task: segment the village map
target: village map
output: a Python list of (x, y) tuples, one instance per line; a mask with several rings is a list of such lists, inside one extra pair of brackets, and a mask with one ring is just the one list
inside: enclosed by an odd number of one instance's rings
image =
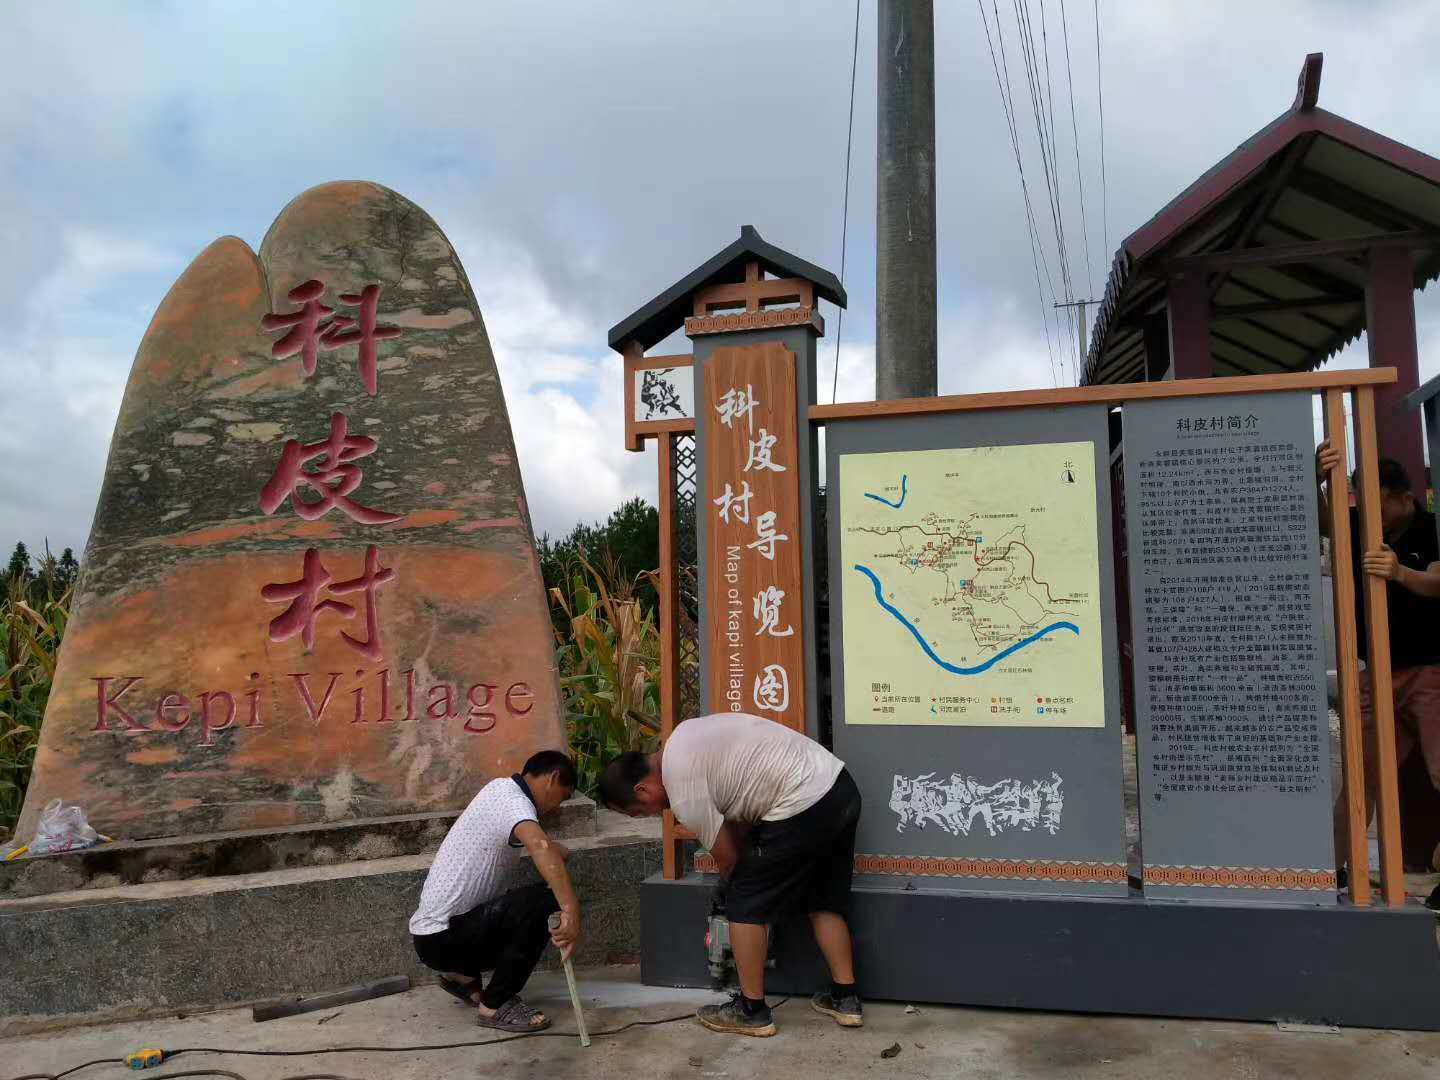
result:
[(1083, 442), (841, 455), (839, 460), (841, 561), (831, 574), (841, 587), (846, 724), (1054, 727), (1104, 727), (1104, 709), (1094, 447)]

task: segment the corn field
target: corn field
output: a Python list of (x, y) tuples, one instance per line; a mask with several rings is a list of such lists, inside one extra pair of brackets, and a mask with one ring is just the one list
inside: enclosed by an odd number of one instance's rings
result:
[[(565, 585), (551, 588), (551, 600), (568, 626), (568, 633), (557, 634), (557, 659), (569, 744), (579, 775), (578, 791), (594, 796), (600, 768), (615, 754), (634, 749), (652, 751), (659, 746), (659, 637), (652, 612), (646, 611), (634, 593), (637, 582), (625, 579), (614, 559), (604, 556), (598, 568), (580, 557), (570, 564)], [(655, 572), (647, 572), (636, 579), (655, 586)]]
[(23, 574), (0, 581), (5, 587), (0, 596), (0, 845), (9, 841), (21, 808), (39, 740), (39, 734), (55, 670), (56, 657), (68, 619), (72, 588), (61, 591), (45, 576), (27, 581)]

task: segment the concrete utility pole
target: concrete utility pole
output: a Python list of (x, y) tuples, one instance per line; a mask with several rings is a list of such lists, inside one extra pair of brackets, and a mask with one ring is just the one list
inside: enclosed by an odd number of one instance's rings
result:
[(1061, 302), (1052, 305), (1057, 309), (1078, 308), (1076, 322), (1077, 326), (1079, 369), (1074, 373), (1077, 386), (1084, 372), (1088, 351), (1086, 328), (1087, 307), (1100, 301), (1089, 299), (1065, 303)]
[(935, 189), (934, 25), (932, 0), (878, 0), (878, 111), (876, 399), (935, 396), (937, 389), (937, 329)]

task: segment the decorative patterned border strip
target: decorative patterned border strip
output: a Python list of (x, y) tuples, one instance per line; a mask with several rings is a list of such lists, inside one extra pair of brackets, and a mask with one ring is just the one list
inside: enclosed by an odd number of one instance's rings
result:
[[(1120, 864), (866, 855), (855, 856), (855, 872), (863, 874), (996, 878), (1016, 880), (1040, 880), (1118, 883), (1126, 881), (1126, 868)], [(1148, 885), (1324, 891), (1337, 889), (1335, 872), (1310, 869), (1244, 868), (1188, 866), (1146, 866), (1143, 881)], [(695, 870), (700, 873), (717, 873), (716, 863), (708, 853), (696, 853)]]
[(1249, 867), (1181, 866), (1147, 865), (1144, 869), (1144, 883), (1148, 885), (1319, 891), (1334, 891), (1337, 887), (1336, 872), (1312, 869)]
[[(1126, 867), (1121, 864), (1080, 862), (952, 858), (915, 856), (855, 855), (855, 873), (900, 876), (973, 877), (1015, 880), (1121, 883), (1126, 881)], [(694, 862), (696, 873), (718, 873), (712, 855), (697, 852)]]
[(855, 872), (866, 874), (954, 877), (973, 877), (1015, 880), (1122, 883), (1126, 882), (1126, 868), (1123, 864), (1076, 861), (1056, 861), (873, 855), (856, 855)]
[(687, 336), (796, 325), (812, 325), (820, 335), (824, 333), (824, 319), (813, 307), (800, 307), (766, 310), (725, 315), (699, 316), (686, 317), (684, 325)]

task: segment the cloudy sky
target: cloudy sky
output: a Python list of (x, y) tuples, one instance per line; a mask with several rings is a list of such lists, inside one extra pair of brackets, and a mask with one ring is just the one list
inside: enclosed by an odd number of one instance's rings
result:
[[(214, 237), (233, 232), (257, 247), (270, 221), (294, 194), (329, 179), (369, 179), (394, 188), (428, 209), (456, 246), (476, 291), (499, 361), (537, 530), (555, 533), (605, 514), (629, 494), (653, 495), (653, 460), (621, 450), (620, 367), (604, 343), (607, 328), (753, 224), (767, 239), (839, 272), (853, 13), (849, 0), (690, 2), (366, 3), (313, 0), (305, 5), (254, 3), (5, 4), (0, 20), (0, 541), (82, 548), (124, 383), (149, 317), (180, 270)], [(1288, 106), (1304, 53), (1325, 52), (1321, 106), (1440, 156), (1434, 102), (1440, 101), (1440, 4), (1100, 0), (1108, 205), (1101, 207), (1093, 0), (1068, 4), (1071, 77), (1066, 81), (1060, 5), (1030, 2), (1038, 46), (1049, 45), (1065, 222), (1076, 288), (1101, 290), (1109, 251), (1199, 173)], [(1073, 379), (1073, 357), (1047, 347), (1015, 166), (978, 6), (965, 0), (938, 0), (936, 19), (941, 392), (1045, 386)], [(873, 396), (876, 13), (874, 0), (861, 1), (846, 283), (851, 301), (840, 352), (839, 399)], [(998, 9), (1032, 184), (1040, 170), (1012, 6), (985, 0), (992, 36)], [(1420, 297), (1422, 378), (1440, 369), (1440, 300)], [(831, 378), (836, 320), (830, 311), (821, 382)], [(1073, 82), (1077, 140), (1071, 140), (1068, 83)], [(1363, 365), (1363, 344), (1338, 362)]]

